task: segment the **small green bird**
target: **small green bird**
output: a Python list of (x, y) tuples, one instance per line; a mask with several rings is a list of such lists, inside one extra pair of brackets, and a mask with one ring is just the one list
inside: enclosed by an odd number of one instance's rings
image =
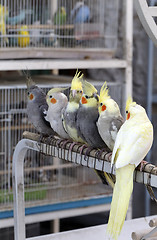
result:
[(63, 7), (60, 7), (57, 11), (54, 16), (54, 25), (65, 25), (66, 23), (66, 19), (67, 15), (66, 12), (65, 7), (61, 6)]

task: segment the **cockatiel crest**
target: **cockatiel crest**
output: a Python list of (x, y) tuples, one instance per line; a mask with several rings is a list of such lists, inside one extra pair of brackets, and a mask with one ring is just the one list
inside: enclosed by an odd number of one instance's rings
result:
[(82, 104), (86, 107), (94, 107), (98, 106), (99, 97), (97, 93), (97, 89), (90, 83), (86, 81), (82, 81), (83, 94), (81, 100), (81, 104)]
[(130, 107), (131, 106), (135, 106), (136, 104), (136, 102), (133, 102), (132, 97), (128, 97), (126, 104), (126, 111), (128, 111)]
[[(126, 112), (126, 119), (128, 120), (130, 117), (130, 110), (129, 112), (130, 108), (131, 107), (136, 106), (136, 102), (133, 102), (132, 97), (128, 97), (126, 104), (126, 110), (125, 108)], [(138, 106), (139, 106), (139, 105), (138, 104)]]
[(106, 80), (105, 82), (101, 88), (100, 93), (99, 102), (103, 102), (104, 99), (110, 99), (111, 98), (109, 94), (108, 95), (109, 90), (107, 86)]
[(97, 89), (90, 83), (85, 80), (85, 81), (82, 82), (83, 93), (89, 95), (87, 96), (92, 96), (97, 93)]
[(83, 77), (83, 73), (82, 75), (80, 71), (79, 73), (78, 70), (77, 70), (75, 75), (73, 79), (72, 78), (71, 86), (71, 90), (76, 90), (74, 89), (81, 90), (82, 90), (82, 82), (81, 81)]

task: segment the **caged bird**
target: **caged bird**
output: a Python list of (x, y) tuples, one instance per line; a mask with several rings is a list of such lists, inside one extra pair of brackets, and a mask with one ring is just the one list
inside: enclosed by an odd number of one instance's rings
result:
[(79, 108), (79, 102), (81, 98), (83, 92), (82, 88), (82, 84), (81, 80), (83, 76), (83, 73), (81, 76), (80, 72), (77, 71), (73, 79), (72, 79), (70, 92), (69, 99), (67, 106), (63, 112), (63, 121), (64, 127), (66, 130), (66, 131), (70, 137), (70, 138), (74, 140), (72, 141), (84, 143), (84, 140), (79, 136), (76, 124), (77, 112)]
[(65, 7), (61, 6), (57, 11), (54, 16), (54, 25), (65, 25), (66, 23), (66, 18), (67, 16)]
[(99, 113), (99, 117), (97, 123), (97, 125), (99, 133), (103, 140), (111, 151), (113, 151), (114, 146), (117, 134), (120, 128), (124, 122), (124, 120), (120, 112), (120, 110), (118, 104), (112, 99), (108, 93), (109, 90), (108, 89), (106, 81), (101, 88), (100, 92), (99, 103), (99, 108), (98, 106)]
[(65, 130), (65, 129), (63, 125), (62, 113), (65, 109), (68, 103), (68, 99), (66, 95), (63, 93), (62, 92), (67, 88), (56, 88), (49, 90), (49, 92), (47, 94), (46, 99), (48, 106), (48, 108), (45, 119), (50, 122), (50, 124), (52, 128), (59, 136), (60, 137), (64, 139), (71, 139)]
[(146, 155), (150, 149), (152, 145), (153, 139), (153, 127), (146, 113), (145, 109), (141, 106), (132, 101), (132, 98), (128, 98), (126, 105), (126, 109), (127, 119), (121, 127), (117, 135), (115, 143), (113, 150), (111, 162), (111, 167), (115, 166), (116, 176), (116, 181), (114, 189), (113, 194), (110, 213), (109, 218), (107, 229), (107, 233), (111, 239), (117, 240), (123, 226), (125, 219), (129, 203), (130, 198), (133, 190), (133, 174), (135, 169), (140, 163)]
[(45, 120), (45, 113), (44, 113), (48, 108), (48, 106), (46, 102), (46, 95), (42, 89), (35, 85), (35, 84), (31, 78), (27, 76), (27, 112), (28, 120), (41, 135), (41, 137), (44, 136), (53, 136), (56, 134), (51, 127), (49, 122)]
[(30, 40), (30, 35), (28, 31), (28, 26), (27, 25), (23, 25), (20, 29), (19, 33), (17, 34), (19, 34), (18, 39), (18, 45), (23, 48), (29, 46)]
[(6, 21), (8, 17), (8, 11), (7, 7), (4, 6), (0, 4), (0, 32), (3, 44), (5, 44), (5, 45), (9, 43), (8, 38), (7, 36), (6, 38)]
[(71, 11), (70, 18), (70, 23), (73, 24), (79, 24), (87, 22), (90, 20), (90, 11), (89, 7), (82, 2), (77, 2), (74, 7)]

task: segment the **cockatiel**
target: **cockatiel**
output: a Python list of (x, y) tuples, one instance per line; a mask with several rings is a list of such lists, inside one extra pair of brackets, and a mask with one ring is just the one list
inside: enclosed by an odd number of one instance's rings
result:
[(107, 232), (112, 239), (117, 240), (120, 233), (125, 220), (126, 215), (129, 203), (129, 200), (132, 193), (133, 187), (133, 175), (135, 168), (143, 159), (151, 148), (153, 140), (153, 127), (143, 107), (133, 102), (131, 98), (128, 98), (126, 105), (126, 109), (127, 119), (121, 127), (117, 135), (112, 155), (111, 168), (115, 163), (116, 175), (116, 181), (114, 189), (108, 225)]
[(97, 123), (98, 130), (100, 135), (110, 150), (112, 151), (114, 146), (117, 134), (124, 121), (123, 117), (121, 115), (119, 107), (117, 103), (109, 96), (106, 81), (101, 88), (100, 92), (99, 103), (99, 108), (98, 106), (99, 112), (99, 117)]
[(37, 87), (30, 77), (27, 77), (27, 110), (28, 120), (32, 123), (35, 128), (41, 135), (48, 136), (54, 135), (55, 133), (51, 127), (49, 122), (45, 120), (44, 115), (44, 111), (47, 110), (48, 106), (46, 102), (46, 95), (43, 91), (43, 90), (38, 87), (38, 85)]
[(86, 81), (82, 81), (83, 93), (83, 94), (80, 101), (80, 106), (78, 110), (77, 117), (77, 126), (78, 132), (82, 139), (90, 146), (94, 148), (102, 148), (106, 147), (106, 145), (102, 139), (98, 131), (96, 124), (97, 121), (99, 116), (98, 109), (98, 107), (99, 97), (97, 93), (97, 89), (90, 83)]
[(63, 123), (67, 133), (73, 141), (78, 142), (84, 143), (84, 140), (79, 136), (78, 131), (76, 126), (77, 112), (79, 108), (79, 102), (81, 98), (83, 92), (82, 89), (82, 85), (81, 80), (84, 74), (80, 75), (80, 72), (76, 72), (76, 73), (73, 79), (72, 78), (70, 93), (69, 97), (69, 101), (65, 110), (64, 112), (63, 110)]
[[(98, 119), (99, 115), (98, 110), (98, 105), (99, 97), (97, 93), (97, 89), (90, 83), (86, 81), (82, 81), (83, 93), (82, 97), (80, 101), (80, 106), (78, 110), (77, 117), (77, 125), (78, 133), (84, 141), (89, 147), (98, 148), (107, 148), (106, 144), (105, 144), (100, 135), (97, 128), (96, 123)], [(104, 184), (108, 184), (109, 183), (113, 188), (114, 186), (113, 180), (110, 174), (96, 170), (96, 172)]]
[(61, 138), (68, 139), (70, 138), (65, 129), (63, 125), (62, 117), (62, 113), (66, 107), (68, 103), (68, 99), (66, 95), (60, 91), (66, 90), (63, 88), (56, 88), (49, 90), (49, 92), (47, 94), (46, 99), (48, 106), (46, 120), (49, 121), (52, 128)]

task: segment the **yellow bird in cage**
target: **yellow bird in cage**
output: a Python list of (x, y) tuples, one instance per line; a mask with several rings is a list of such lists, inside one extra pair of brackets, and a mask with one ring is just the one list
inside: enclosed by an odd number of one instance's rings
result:
[(30, 35), (28, 30), (28, 26), (27, 25), (23, 25), (20, 29), (19, 33), (17, 34), (19, 34), (18, 41), (18, 45), (23, 48), (23, 47), (27, 47), (30, 43)]
[(3, 38), (3, 42), (7, 44), (8, 44), (8, 38), (6, 36), (6, 23), (5, 23), (8, 16), (8, 9), (2, 5), (0, 3), (0, 34), (1, 34)]

